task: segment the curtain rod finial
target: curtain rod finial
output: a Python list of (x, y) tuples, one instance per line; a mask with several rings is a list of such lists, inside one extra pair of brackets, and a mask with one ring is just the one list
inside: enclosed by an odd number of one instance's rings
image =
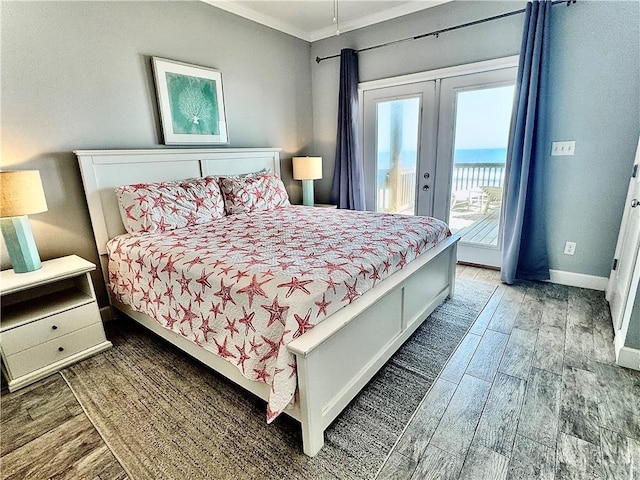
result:
[(315, 60), (318, 64), (321, 62), (321, 59), (318, 55)]

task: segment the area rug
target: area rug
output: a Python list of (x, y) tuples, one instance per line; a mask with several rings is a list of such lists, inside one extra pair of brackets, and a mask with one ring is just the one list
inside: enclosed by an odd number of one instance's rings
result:
[(265, 423), (265, 403), (129, 320), (112, 321), (108, 335), (114, 346), (109, 350), (65, 369), (62, 374), (99, 432), (132, 480), (163, 479), (171, 480), (204, 479), (373, 479), (438, 374), (492, 294), (496, 286), (458, 277), (455, 297), (443, 303), (389, 361), (325, 432), (325, 446), (315, 458), (302, 455), (300, 425), (283, 414), (271, 426)]

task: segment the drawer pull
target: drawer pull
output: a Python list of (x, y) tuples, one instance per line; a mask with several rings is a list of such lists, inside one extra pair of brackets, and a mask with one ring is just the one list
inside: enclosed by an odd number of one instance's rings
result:
[(64, 350), (64, 349), (62, 346), (58, 348), (59, 353), (60, 352), (63, 352)]
[(56, 330), (59, 328), (55, 325), (53, 325), (52, 328), (52, 330)]

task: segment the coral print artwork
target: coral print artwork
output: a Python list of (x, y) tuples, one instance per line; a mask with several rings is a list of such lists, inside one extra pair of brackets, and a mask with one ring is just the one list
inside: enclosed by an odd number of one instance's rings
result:
[(226, 121), (221, 72), (213, 69), (154, 57), (152, 60), (164, 140), (166, 145), (200, 145), (225, 144), (229, 142)]
[(174, 133), (185, 134), (204, 134), (219, 135), (218, 116), (218, 108), (215, 94), (216, 90), (216, 81), (172, 73), (166, 73), (166, 80), (168, 88), (171, 113), (171, 120)]

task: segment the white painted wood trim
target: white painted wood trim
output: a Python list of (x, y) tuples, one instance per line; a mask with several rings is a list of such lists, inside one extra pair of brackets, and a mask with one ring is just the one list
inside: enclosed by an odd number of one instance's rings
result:
[(95, 239), (99, 254), (106, 255), (106, 242), (115, 236), (125, 232), (117, 205), (117, 199), (113, 190), (116, 186), (142, 182), (140, 178), (146, 178), (148, 182), (177, 180), (210, 175), (246, 173), (266, 168), (280, 175), (280, 148), (164, 148), (162, 149), (116, 150), (78, 150), (74, 152), (78, 158)]
[(460, 65), (411, 74), (386, 78), (358, 83), (358, 90), (362, 91), (428, 81), (470, 74), (517, 67), (519, 60), (519, 55), (506, 57)]
[[(343, 21), (339, 21), (339, 27), (340, 33), (344, 33), (389, 20), (402, 16), (407, 15), (429, 8), (452, 1), (453, 0), (431, 0), (427, 2), (423, 1), (418, 2), (414, 1), (399, 3), (388, 9), (359, 17), (351, 20)], [(335, 26), (315, 30), (309, 33), (306, 39), (311, 42), (335, 36), (336, 32)]]
[[(637, 318), (632, 319), (636, 294), (640, 285), (640, 245), (638, 229), (633, 230), (634, 224), (632, 217), (638, 213), (632, 213), (632, 201), (640, 191), (640, 178), (631, 177), (628, 190), (614, 257), (618, 262), (617, 270), (611, 270), (606, 292), (606, 298), (609, 303), (615, 336), (615, 345), (616, 357), (619, 357), (625, 344), (629, 326), (632, 321), (639, 322)], [(636, 169), (640, 164), (640, 142), (639, 140), (634, 162)]]
[(200, 0), (208, 4), (252, 21), (266, 26), (309, 42), (311, 41), (310, 36), (307, 32), (280, 20), (274, 17), (244, 6), (229, 0)]
[[(250, 20), (296, 37), (306, 41), (311, 42), (335, 36), (336, 32), (335, 27), (321, 28), (310, 32), (272, 16), (230, 0), (201, 0), (204, 2), (221, 9)], [(446, 3), (453, 0), (432, 0), (428, 1), (400, 3), (382, 11), (352, 19), (339, 22), (340, 33), (344, 33), (412, 13)], [(329, 8), (327, 15), (333, 14), (330, 6)]]
[(640, 350), (631, 347), (623, 346), (619, 351), (617, 359), (617, 364), (623, 367), (632, 369), (640, 371)]
[(360, 302), (355, 302), (341, 309), (317, 325), (304, 335), (294, 340), (287, 345), (287, 349), (298, 356), (306, 356), (326, 340), (337, 333), (355, 317), (360, 314), (384, 296), (398, 287), (413, 274), (423, 267), (440, 254), (458, 242), (459, 236), (453, 236), (444, 240), (411, 262), (404, 268), (396, 272), (375, 288), (368, 291), (359, 297)]
[(608, 282), (608, 278), (604, 277), (582, 274), (572, 272), (556, 270), (550, 270), (550, 282), (558, 284), (583, 288), (601, 291), (605, 291)]
[(208, 155), (212, 154), (217, 155), (221, 155), (241, 153), (242, 154), (246, 153), (281, 152), (283, 148), (222, 148), (164, 148), (142, 149), (104, 150), (74, 150), (73, 152), (76, 156), (109, 157), (114, 157), (119, 159), (125, 156), (130, 156), (134, 155), (145, 156), (153, 155), (155, 161), (162, 157), (180, 156), (184, 155), (192, 157), (204, 154)]
[[(353, 314), (345, 323), (339, 317), (324, 338), (320, 329), (318, 338), (309, 335), (326, 322), (333, 321), (330, 317), (288, 345), (288, 350), (296, 352), (298, 384), (304, 453), (313, 457), (319, 451), (324, 442), (323, 432), (384, 364), (447, 296), (452, 296), (454, 287), (457, 237), (455, 237), (433, 257), (379, 296), (375, 292), (368, 298), (361, 296), (352, 304), (359, 313)], [(416, 280), (425, 289), (422, 305), (417, 311), (411, 308), (407, 296), (415, 296)], [(382, 282), (374, 291), (386, 282)], [(426, 285), (425, 277), (430, 285)]]

